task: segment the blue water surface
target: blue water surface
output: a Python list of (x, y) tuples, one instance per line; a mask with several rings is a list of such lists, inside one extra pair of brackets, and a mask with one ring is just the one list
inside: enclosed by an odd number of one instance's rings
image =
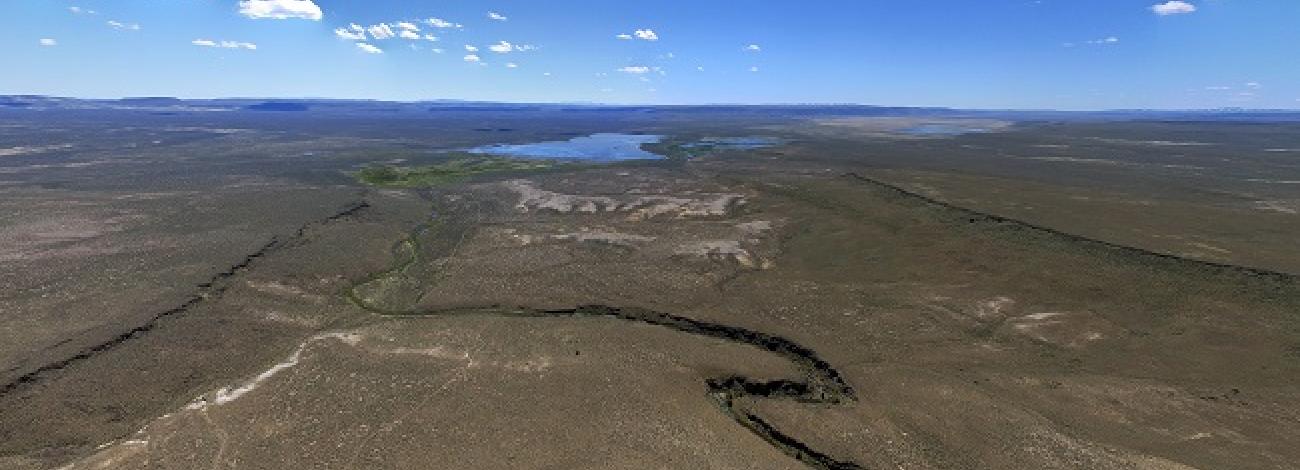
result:
[(565, 141), (551, 141), (527, 144), (483, 146), (469, 149), (470, 153), (512, 156), (521, 158), (578, 160), (602, 162), (648, 159), (661, 159), (665, 157), (641, 149), (641, 145), (661, 142), (662, 136), (658, 135), (599, 133), (588, 136), (578, 137)]

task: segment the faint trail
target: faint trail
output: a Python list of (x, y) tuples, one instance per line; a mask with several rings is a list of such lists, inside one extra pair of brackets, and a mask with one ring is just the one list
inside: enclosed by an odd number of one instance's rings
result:
[(229, 434), (225, 431), (223, 427), (216, 423), (214, 419), (209, 415), (208, 410), (205, 408), (200, 411), (205, 421), (213, 430), (216, 435), (219, 444), (217, 452), (212, 461), (211, 470), (218, 470), (222, 467), (229, 444)]
[(40, 382), (50, 375), (116, 348), (134, 339), (141, 337), (155, 329), (163, 320), (186, 313), (207, 300), (220, 297), (230, 286), (225, 282), (248, 270), (258, 259), (285, 248), (302, 239), (311, 227), (325, 224), (354, 215), (370, 207), (368, 202), (360, 201), (348, 205), (327, 217), (306, 223), (296, 229), (293, 235), (287, 238), (273, 237), (264, 245), (235, 264), (211, 277), (198, 285), (199, 291), (178, 306), (156, 314), (141, 324), (98, 344), (86, 348), (67, 358), (41, 366), (16, 378), (0, 387), (0, 399), (24, 387), (33, 385)]
[(901, 187), (856, 173), (850, 172), (841, 176), (893, 193), (897, 196), (915, 200), (924, 204), (952, 211), (967, 217), (969, 223), (988, 223), (1018, 230), (1023, 230), (1050, 236), (1070, 242), (1100, 248), (1127, 255), (1176, 262), (1208, 269), (1213, 271), (1247, 275), (1253, 278), (1262, 279), (1284, 284), (1293, 284), (1300, 283), (1300, 275), (1259, 268), (1202, 260), (1149, 250), (1086, 237), (1031, 223), (963, 207), (908, 190)]
[[(384, 425), (369, 433), (363, 438), (358, 441), (357, 446), (347, 464), (344, 468), (360, 468), (356, 464), (362, 453), (366, 451), (366, 446), (382, 433), (389, 433), (408, 418), (413, 415), (419, 410), (432, 402), (437, 395), (433, 393), (428, 393), (426, 397), (405, 413), (400, 416), (393, 421)], [(448, 390), (453, 384), (464, 379), (465, 374), (464, 369), (459, 369), (456, 374), (439, 388), (439, 392)]]

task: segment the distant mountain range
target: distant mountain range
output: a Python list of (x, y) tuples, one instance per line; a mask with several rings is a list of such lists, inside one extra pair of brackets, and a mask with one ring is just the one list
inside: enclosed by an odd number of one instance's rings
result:
[(446, 100), (403, 102), (337, 99), (261, 99), (257, 98), (183, 99), (172, 97), (134, 97), (118, 99), (86, 99), (33, 95), (0, 95), (0, 110), (109, 110), (166, 113), (201, 112), (327, 113), (334, 114), (399, 114), (445, 112), (484, 112), (507, 113), (550, 112), (623, 113), (672, 113), (806, 117), (961, 117), (1021, 120), (1171, 120), (1262, 121), (1300, 121), (1300, 110), (1246, 109), (1236, 108), (1182, 110), (1153, 110), (1139, 109), (1092, 111), (1021, 110), (975, 110), (927, 107), (893, 107), (851, 104), (673, 105), (610, 105), (583, 103), (540, 103), (536, 104)]

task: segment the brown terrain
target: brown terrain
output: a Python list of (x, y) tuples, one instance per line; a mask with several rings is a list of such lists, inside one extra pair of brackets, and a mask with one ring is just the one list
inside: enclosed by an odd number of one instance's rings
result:
[[(1246, 151), (1240, 129), (1191, 130), (1174, 124), (1041, 124), (972, 120), (987, 133), (919, 137), (897, 133), (913, 121), (629, 120), (618, 127), (667, 135), (671, 144), (720, 135), (772, 135), (785, 141), (770, 148), (713, 150), (689, 159), (486, 175), (434, 186), (376, 188), (353, 181), (348, 173), (374, 161), (413, 166), (438, 159), (409, 149), (424, 138), (377, 136), (375, 130), (349, 130), (354, 139), (268, 132), (183, 143), (146, 156), (118, 185), (39, 173), (2, 184), (3, 340), (0, 344), (0, 468), (527, 468), (1288, 469), (1300, 459), (1300, 253), (1295, 244), (1297, 185), (1252, 182), (1300, 179), (1295, 163), (1280, 152)], [(128, 182), (176, 154), (254, 146), (282, 151), (240, 150), (248, 167), (207, 162), (169, 172), (212, 171), (189, 182), (153, 175), (146, 192)], [(1204, 167), (1218, 154), (1244, 161), (1235, 173), (1162, 166)], [(1189, 132), (1211, 141), (1196, 147), (1132, 142), (1179, 142)], [(1293, 126), (1277, 125), (1261, 135), (1295, 140)], [(475, 119), (445, 123), (440, 133), (482, 124)], [(1076, 162), (1103, 153), (1121, 164)]]

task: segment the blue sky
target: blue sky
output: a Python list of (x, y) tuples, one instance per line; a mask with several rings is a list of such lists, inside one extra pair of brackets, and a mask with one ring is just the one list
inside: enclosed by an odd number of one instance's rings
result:
[(453, 99), (541, 102), (578, 101), (616, 103), (846, 103), (984, 108), (1300, 108), (1300, 0), (816, 0), (794, 1), (746, 0), (243, 0), (3, 0), (0, 15), (10, 23), (0, 34), (6, 72), (0, 74), (0, 94), (44, 94), (84, 97), (161, 96), (202, 97), (324, 97), (398, 100)]

